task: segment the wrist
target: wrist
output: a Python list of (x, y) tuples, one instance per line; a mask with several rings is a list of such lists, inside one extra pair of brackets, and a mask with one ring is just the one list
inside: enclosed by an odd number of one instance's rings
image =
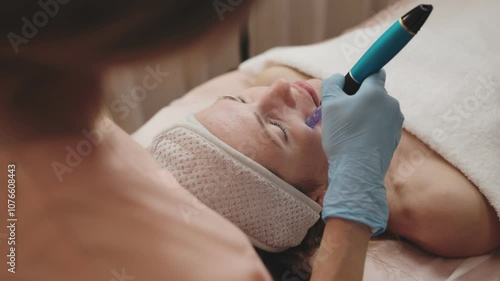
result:
[(329, 185), (323, 200), (323, 206), (322, 217), (325, 222), (330, 218), (339, 218), (367, 225), (372, 231), (372, 235), (375, 236), (384, 232), (387, 226), (389, 215), (389, 209), (386, 196), (386, 192), (383, 180), (376, 176), (360, 172), (358, 174), (353, 166), (351, 169), (337, 172), (332, 175), (329, 173)]
[(371, 235), (371, 230), (369, 226), (365, 224), (355, 221), (338, 217), (328, 217), (325, 221), (325, 228), (329, 228), (329, 227), (338, 229), (339, 227), (343, 229), (347, 232), (350, 233), (350, 232), (354, 232), (358, 233), (362, 235)]
[(382, 234), (386, 230), (388, 221), (388, 209), (381, 208), (380, 210), (372, 210), (374, 214), (370, 214), (359, 212), (348, 211), (344, 208), (340, 208), (334, 209), (331, 208), (322, 212), (322, 218), (325, 223), (332, 219), (341, 220), (349, 222), (354, 225), (362, 225), (369, 229), (372, 237)]
[(334, 189), (339, 190), (344, 190), (346, 191), (351, 190), (356, 192), (361, 191), (361, 192), (382, 191), (385, 193), (385, 184), (384, 182), (385, 172), (379, 171), (376, 164), (368, 163), (368, 161), (357, 159), (340, 158), (330, 164), (328, 172), (328, 182), (329, 180), (328, 189), (329, 191)]
[(313, 269), (311, 281), (322, 280), (362, 280), (363, 272), (370, 235), (370, 229), (366, 226), (350, 221), (338, 218), (330, 218), (326, 223), (320, 247), (313, 258)]
[(329, 159), (329, 168), (328, 172), (331, 177), (344, 175), (347, 173), (351, 174), (366, 175), (367, 178), (360, 178), (360, 180), (374, 180), (383, 181), (388, 168), (388, 165), (385, 169), (384, 164), (376, 153), (370, 153), (370, 151), (355, 151), (348, 153), (335, 155), (333, 159)]

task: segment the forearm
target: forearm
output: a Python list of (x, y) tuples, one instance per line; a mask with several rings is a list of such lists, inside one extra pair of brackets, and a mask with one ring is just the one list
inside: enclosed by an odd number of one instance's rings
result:
[(314, 258), (311, 281), (361, 281), (363, 276), (364, 267), (368, 244), (371, 234), (370, 228), (362, 224), (355, 222), (338, 218), (329, 218), (326, 223), (323, 238), (318, 252)]

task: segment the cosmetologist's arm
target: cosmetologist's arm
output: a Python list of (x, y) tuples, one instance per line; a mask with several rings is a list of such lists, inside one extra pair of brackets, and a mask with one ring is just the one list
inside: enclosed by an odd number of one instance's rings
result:
[(369, 227), (360, 223), (339, 218), (328, 218), (319, 250), (314, 259), (311, 281), (361, 281), (363, 276), (364, 267), (368, 244), (371, 235), (371, 231)]

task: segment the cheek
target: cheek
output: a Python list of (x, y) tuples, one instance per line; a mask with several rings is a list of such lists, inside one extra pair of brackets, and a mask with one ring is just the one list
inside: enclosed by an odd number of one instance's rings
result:
[(276, 155), (276, 151), (272, 149), (272, 145), (269, 145), (269, 140), (264, 138), (259, 138), (256, 136), (255, 138), (249, 137), (242, 139), (235, 145), (233, 147), (248, 157), (259, 163), (264, 166), (274, 168), (273, 159), (278, 160), (282, 158), (278, 155)]
[(315, 176), (321, 177), (327, 172), (328, 168), (328, 162), (325, 154), (322, 148), (321, 137), (320, 133), (316, 132), (312, 133), (310, 132), (306, 132), (305, 137), (301, 141), (299, 145), (299, 150), (301, 153), (302, 168), (310, 173)]
[[(322, 147), (321, 130), (312, 130), (308, 128), (301, 128), (301, 130), (297, 133), (296, 137), (298, 149), (300, 151), (305, 155), (305, 157), (311, 158), (312, 157), (317, 158), (321, 158), (326, 159)], [(304, 125), (300, 127), (305, 127)]]
[(286, 181), (290, 183), (299, 185), (304, 193), (309, 196), (313, 195), (312, 193), (317, 191), (319, 188), (323, 188), (327, 186), (328, 180), (328, 166), (326, 162), (326, 159), (322, 160), (321, 154), (318, 152), (318, 157), (310, 156), (304, 157), (299, 160), (298, 157), (294, 160), (288, 162), (283, 166), (287, 166), (285, 174), (289, 177)]
[(304, 157), (303, 163), (302, 163), (301, 167), (304, 171), (308, 171), (308, 175), (311, 177), (315, 177), (316, 181), (323, 177), (324, 174), (327, 173), (328, 168), (328, 164), (327, 159), (322, 149), (320, 148), (318, 149), (311, 149)]

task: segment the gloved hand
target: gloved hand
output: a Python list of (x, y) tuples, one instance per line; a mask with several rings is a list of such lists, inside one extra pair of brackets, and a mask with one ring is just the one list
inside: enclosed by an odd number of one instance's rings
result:
[(338, 217), (362, 223), (371, 227), (373, 237), (384, 232), (387, 226), (389, 211), (384, 183), (384, 178), (395, 150), (399, 142), (401, 136), (404, 117), (400, 110), (397, 100), (388, 95), (384, 87), (386, 74), (383, 70), (366, 78), (357, 92), (351, 96), (347, 95), (342, 89), (344, 85), (344, 76), (340, 74), (335, 74), (322, 82), (322, 144), (329, 163), (329, 186), (323, 201), (322, 217), (325, 222), (328, 217)]

